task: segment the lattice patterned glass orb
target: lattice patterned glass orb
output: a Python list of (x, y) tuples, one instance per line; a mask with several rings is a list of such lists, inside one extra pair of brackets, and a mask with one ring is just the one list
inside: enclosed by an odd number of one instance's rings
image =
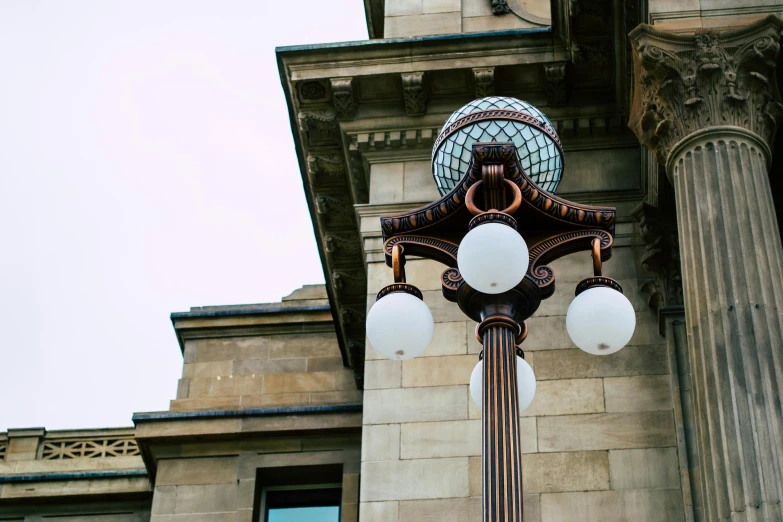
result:
[(527, 175), (543, 190), (554, 193), (560, 181), (563, 167), (563, 156), (559, 138), (550, 120), (535, 107), (523, 101), (509, 97), (489, 97), (475, 100), (453, 113), (442, 128), (433, 148), (432, 165), (435, 181), (442, 196), (455, 187), (466, 173), (470, 161), (473, 144), (477, 142), (512, 142), (516, 147), (518, 158)]

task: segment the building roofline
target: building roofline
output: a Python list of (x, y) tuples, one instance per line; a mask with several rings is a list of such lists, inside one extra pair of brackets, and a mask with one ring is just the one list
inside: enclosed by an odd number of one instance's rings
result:
[(519, 36), (542, 33), (552, 33), (552, 26), (543, 27), (516, 29), (497, 31), (469, 33), (459, 33), (384, 39), (364, 40), (318, 44), (310, 44), (275, 47), (276, 54), (349, 48), (363, 48), (414, 44), (424, 42), (434, 42), (466, 39), (489, 38), (498, 38), (512, 36)]
[(278, 303), (272, 303), (270, 304), (246, 305), (239, 305), (235, 308), (229, 307), (210, 307), (220, 309), (197, 309), (186, 312), (174, 312), (170, 314), (171, 320), (180, 319), (188, 319), (239, 316), (269, 314), (309, 312), (331, 311), (330, 304), (317, 305), (295, 306), (288, 306)]

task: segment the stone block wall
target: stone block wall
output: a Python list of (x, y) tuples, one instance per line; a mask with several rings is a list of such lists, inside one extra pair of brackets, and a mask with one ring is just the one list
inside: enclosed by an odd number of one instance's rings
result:
[[(253, 522), (254, 511), (261, 508), (257, 500), (263, 485), (290, 486), (286, 480), (278, 477), (285, 475), (288, 480), (292, 480), (290, 469), (306, 470), (310, 467), (332, 466), (337, 468), (337, 476), (342, 488), (341, 522), (356, 522), (358, 516), (359, 460), (359, 435), (266, 438), (241, 441), (198, 443), (185, 443), (167, 446), (162, 452), (158, 465), (152, 508), (151, 522), (195, 521), (200, 522)], [(317, 482), (318, 478), (305, 472), (303, 477), (293, 477), (296, 483), (307, 484), (308, 480)]]
[(150, 518), (151, 486), (138, 448), (133, 438), (134, 428), (116, 428), (89, 430), (61, 430), (47, 432), (44, 428), (10, 429), (7, 433), (0, 433), (0, 520), (19, 522), (148, 522)]
[(262, 336), (220, 338), (188, 341), (185, 346), (183, 373), (178, 386), (177, 399), (171, 402), (171, 410), (184, 410), (342, 403), (361, 402), (361, 394), (356, 388), (352, 372), (344, 368), (335, 332), (288, 334)]
[[(652, 522), (684, 520), (669, 361), (664, 339), (659, 335), (657, 319), (639, 288), (646, 275), (637, 273), (634, 228), (627, 215), (621, 215), (613, 257), (604, 266), (605, 274), (618, 280), (637, 312), (637, 329), (628, 347), (611, 356), (592, 356), (573, 346), (566, 332), (565, 316), (577, 282), (593, 274), (589, 253), (575, 254), (552, 263), (558, 285), (554, 296), (544, 302), (529, 322), (530, 335), (522, 346), (538, 380), (536, 398), (520, 419), (523, 442), (523, 478), (528, 522), (560, 522), (584, 520)], [(433, 342), (422, 356), (403, 362), (386, 360), (368, 346), (366, 357), (362, 455), (361, 522), (389, 522), (481, 519), (481, 413), (469, 397), (468, 382), (481, 347), (475, 336), (476, 322), (467, 320), (458, 307), (442, 298), (440, 280), (444, 265), (421, 259), (409, 259), (406, 265), (407, 279), (421, 290), (436, 322)], [(420, 168), (417, 161), (372, 165), (370, 202), (402, 210), (407, 202), (420, 203), (422, 192), (406, 191), (406, 185), (421, 186), (432, 182), (429, 169)], [(381, 239), (373, 228), (377, 213), (361, 211), (368, 265), (368, 309), (375, 301), (375, 293), (392, 280), (391, 269), (386, 266), (380, 252)], [(621, 171), (639, 167), (637, 150), (603, 151), (603, 163), (611, 166), (602, 178), (597, 169), (590, 180), (574, 180), (574, 191), (605, 190), (622, 180)], [(410, 179), (414, 171), (424, 179)]]
[[(385, 39), (394, 38), (446, 34), (470, 33), (542, 27), (540, 24), (533, 23), (511, 13), (499, 16), (493, 14), (490, 0), (386, 0), (385, 5)], [(508, 0), (518, 5), (518, 11), (525, 10), (538, 17), (551, 18), (549, 2), (542, 0), (535, 0), (524, 2), (517, 0)]]

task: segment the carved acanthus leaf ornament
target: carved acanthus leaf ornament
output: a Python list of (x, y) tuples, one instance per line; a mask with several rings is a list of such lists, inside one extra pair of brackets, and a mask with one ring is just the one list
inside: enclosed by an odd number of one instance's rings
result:
[(649, 302), (650, 306), (655, 309), (665, 306), (674, 306), (683, 305), (683, 292), (681, 268), (677, 228), (671, 212), (665, 212), (658, 208), (646, 203), (642, 203), (631, 212), (632, 217), (639, 223), (641, 239), (645, 242), (645, 250), (641, 260), (643, 267), (652, 273), (655, 279), (653, 291)]
[(753, 132), (771, 144), (777, 124), (783, 114), (775, 74), (775, 70), (783, 21), (773, 15), (741, 29), (719, 32), (708, 30), (689, 35), (665, 33), (643, 23), (630, 33), (634, 54), (635, 80), (632, 111), (629, 124), (644, 145), (654, 152), (658, 161), (665, 166), (669, 152), (676, 143), (695, 131), (712, 126), (737, 126)]

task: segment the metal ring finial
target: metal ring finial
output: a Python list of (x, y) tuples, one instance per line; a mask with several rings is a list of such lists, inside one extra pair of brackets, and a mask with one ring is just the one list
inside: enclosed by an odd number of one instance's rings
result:
[[(505, 209), (499, 212), (510, 215), (511, 215), (517, 211), (521, 205), (522, 201), (522, 194), (520, 188), (513, 182), (505, 177), (504, 181), (511, 188), (514, 195), (514, 198), (511, 204)], [(477, 216), (486, 212), (478, 208), (474, 201), (476, 189), (483, 183), (483, 180), (479, 180), (468, 189), (465, 198), (465, 204), (468, 210), (472, 215)], [(492, 211), (496, 209), (490, 209), (487, 211)]]

